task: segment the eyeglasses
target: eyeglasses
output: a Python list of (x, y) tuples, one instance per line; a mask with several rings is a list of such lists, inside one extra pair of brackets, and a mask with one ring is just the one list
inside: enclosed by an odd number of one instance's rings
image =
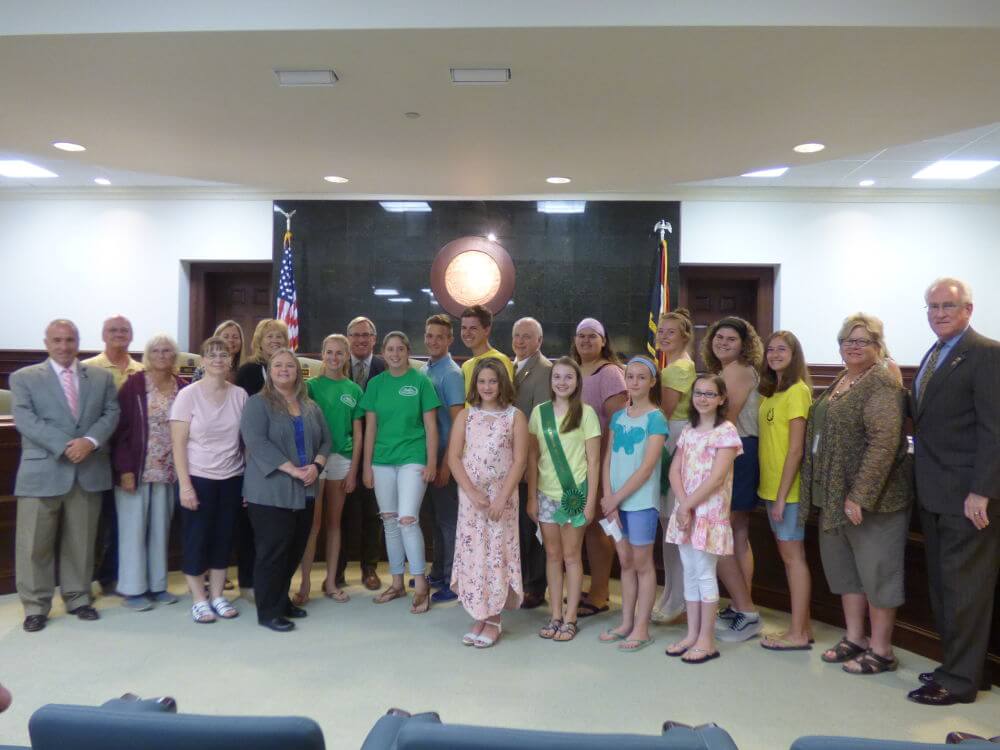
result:
[(355, 339), (364, 338), (374, 338), (375, 334), (368, 332), (362, 333), (349, 333), (347, 337)]
[(925, 309), (929, 312), (943, 312), (947, 314), (951, 314), (961, 307), (965, 307), (964, 302), (963, 304), (952, 302), (939, 303), (932, 303), (925, 305)]
[(720, 394), (716, 392), (711, 392), (695, 390), (693, 392), (694, 397), (701, 398), (706, 398), (710, 399), (719, 397)]
[(204, 358), (208, 360), (229, 360), (231, 355), (226, 352), (212, 352), (205, 355)]
[(842, 341), (841, 346), (845, 348), (863, 348), (873, 344), (873, 340), (864, 338), (858, 339), (850, 338)]

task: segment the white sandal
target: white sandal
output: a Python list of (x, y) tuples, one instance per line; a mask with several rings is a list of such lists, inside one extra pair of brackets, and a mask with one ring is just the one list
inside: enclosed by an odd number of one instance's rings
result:
[(487, 626), (491, 625), (496, 627), (498, 632), (496, 638), (490, 638), (481, 634), (475, 637), (473, 645), (478, 649), (484, 649), (492, 647), (500, 638), (502, 634), (502, 623), (486, 621)]
[(219, 597), (211, 600), (211, 610), (219, 617), (223, 619), (233, 619), (239, 616), (239, 611), (224, 597)]
[(216, 622), (216, 618), (211, 607), (207, 601), (202, 601), (193, 603), (191, 610), (191, 615), (194, 622), (200, 624), (210, 624)]

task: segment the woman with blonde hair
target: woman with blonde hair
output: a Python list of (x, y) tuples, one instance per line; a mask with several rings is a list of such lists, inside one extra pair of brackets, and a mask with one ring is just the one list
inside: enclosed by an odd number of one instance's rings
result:
[[(228, 351), (232, 357), (230, 371), (228, 378), (230, 382), (234, 382), (238, 368), (244, 364), (245, 358), (244, 336), (242, 328), (236, 321), (230, 319), (222, 322), (217, 325), (212, 336), (220, 338), (226, 343)], [(204, 367), (200, 365), (196, 368), (192, 378), (192, 382), (200, 380), (204, 375)]]

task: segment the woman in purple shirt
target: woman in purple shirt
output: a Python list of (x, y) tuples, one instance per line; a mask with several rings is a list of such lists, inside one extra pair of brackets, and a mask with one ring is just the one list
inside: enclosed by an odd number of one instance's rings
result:
[[(594, 409), (600, 421), (602, 433), (602, 459), (607, 446), (608, 423), (612, 415), (627, 405), (626, 389), (622, 364), (610, 346), (604, 326), (594, 318), (585, 318), (578, 324), (570, 355), (579, 364), (583, 377), (582, 401)], [(587, 528), (585, 543), (591, 578), (590, 589), (579, 605), (578, 617), (587, 617), (608, 610), (609, 580), (615, 553), (614, 543), (599, 526), (596, 518)]]

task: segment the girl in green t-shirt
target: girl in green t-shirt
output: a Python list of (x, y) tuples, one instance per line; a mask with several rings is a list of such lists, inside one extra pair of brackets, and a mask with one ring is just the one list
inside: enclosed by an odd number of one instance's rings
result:
[(365, 417), (363, 480), (366, 487), (374, 488), (383, 524), (393, 583), (373, 600), (377, 603), (384, 603), (406, 595), (403, 582), (406, 561), (415, 580), (415, 593), (410, 612), (415, 614), (426, 613), (430, 606), (423, 535), (419, 523), (419, 513), (426, 486), (435, 476), (438, 444), (436, 410), (441, 404), (434, 387), (429, 379), (409, 366), (410, 344), (404, 332), (392, 331), (383, 340), (383, 353), (388, 369), (369, 381), (361, 402)]
[(341, 520), (346, 496), (355, 490), (362, 449), (361, 430), (363, 414), (359, 404), (364, 391), (347, 377), (350, 359), (348, 338), (341, 334), (331, 334), (324, 339), (321, 349), (323, 365), (319, 376), (307, 381), (308, 394), (321, 409), (331, 434), (332, 449), (320, 478), (323, 482), (315, 503), (313, 522), (306, 550), (301, 563), (301, 584), (298, 592), (292, 596), (293, 603), (301, 607), (308, 601), (311, 588), (310, 574), (315, 557), (316, 542), (323, 515), (323, 505), (327, 506), (326, 547), (327, 574), (323, 584), (324, 595), (338, 602), (349, 601), (349, 595), (336, 585), (336, 568), (341, 546)]
[(811, 384), (801, 344), (790, 331), (778, 331), (771, 335), (766, 344), (759, 389), (762, 399), (758, 410), (760, 475), (758, 494), (765, 504), (769, 519), (786, 572), (791, 604), (791, 623), (787, 632), (765, 636), (760, 644), (768, 650), (808, 650), (812, 641), (810, 610), (811, 579), (804, 548), (804, 524), (798, 523), (800, 471), (805, 448), (806, 423), (812, 400)]
[[(564, 641), (572, 640), (577, 632), (577, 611), (580, 601), (583, 575), (581, 548), (587, 526), (594, 518), (600, 478), (601, 429), (596, 412), (582, 401), (583, 379), (579, 365), (570, 357), (562, 357), (553, 364), (550, 377), (550, 401), (536, 406), (530, 415), (527, 481), (527, 515), (540, 525), (547, 559), (546, 570), (553, 619), (538, 633), (542, 638)], [(566, 586), (566, 607), (563, 615), (564, 566)], [(550, 442), (558, 449), (554, 456), (551, 450)]]

